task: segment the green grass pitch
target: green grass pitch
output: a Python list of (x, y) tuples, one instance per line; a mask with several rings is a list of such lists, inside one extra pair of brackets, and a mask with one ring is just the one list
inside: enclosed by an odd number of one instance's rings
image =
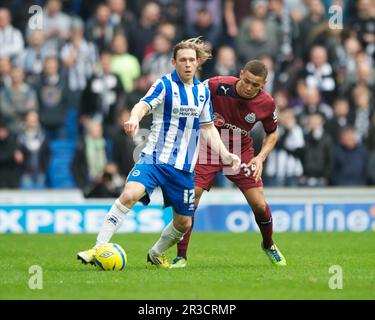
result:
[[(0, 235), (0, 299), (144, 299), (148, 300), (203, 299), (330, 299), (375, 299), (375, 232), (361, 233), (281, 233), (275, 234), (274, 238), (287, 259), (288, 266), (284, 268), (276, 268), (271, 266), (266, 256), (260, 249), (260, 235), (255, 233), (196, 233), (192, 235), (189, 254), (189, 264), (186, 269), (174, 270), (162, 270), (146, 266), (146, 253), (159, 236), (158, 234), (127, 234), (115, 235), (112, 241), (123, 246), (128, 256), (128, 264), (123, 272), (101, 271), (90, 265), (82, 265), (76, 258), (76, 252), (91, 247), (95, 240), (95, 235)], [(33, 265), (40, 265), (43, 270), (43, 290), (31, 290), (28, 285), (31, 275), (28, 268)], [(339, 265), (343, 272), (343, 288), (334, 290), (329, 288), (329, 278), (336, 275), (328, 272), (331, 265)], [(172, 260), (175, 255), (175, 247), (167, 251), (167, 256)]]

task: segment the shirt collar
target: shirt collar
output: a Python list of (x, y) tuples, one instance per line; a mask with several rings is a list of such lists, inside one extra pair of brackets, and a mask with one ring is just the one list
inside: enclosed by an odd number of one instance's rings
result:
[[(176, 82), (180, 82), (183, 83), (180, 78), (176, 70), (174, 70), (171, 74), (172, 81)], [(195, 85), (196, 85), (200, 83), (200, 82), (196, 76), (194, 74), (193, 83)]]

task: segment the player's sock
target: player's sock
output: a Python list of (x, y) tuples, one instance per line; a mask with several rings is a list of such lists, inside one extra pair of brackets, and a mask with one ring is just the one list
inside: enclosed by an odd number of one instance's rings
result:
[(182, 240), (178, 242), (177, 247), (177, 256), (186, 258), (187, 256), (187, 251), (189, 242), (193, 227), (194, 223), (194, 214), (192, 217), (192, 225), (190, 229), (185, 233)]
[(273, 244), (274, 243), (272, 239), (273, 228), (272, 217), (270, 209), (268, 205), (267, 203), (265, 212), (254, 212), (255, 214), (255, 218), (261, 232), (263, 240), (263, 244), (265, 248), (270, 248)]
[(161, 236), (151, 249), (151, 253), (160, 256), (169, 248), (175, 244), (183, 238), (184, 234), (185, 233), (181, 232), (174, 227), (173, 222), (172, 220), (164, 229), (162, 232)]
[(120, 227), (127, 213), (131, 210), (122, 204), (119, 199), (117, 199), (106, 216), (104, 220), (103, 224), (97, 237), (96, 248), (104, 244), (108, 243), (113, 235)]

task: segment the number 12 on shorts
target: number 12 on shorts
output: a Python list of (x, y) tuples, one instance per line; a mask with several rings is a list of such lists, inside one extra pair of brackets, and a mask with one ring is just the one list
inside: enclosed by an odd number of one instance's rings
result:
[(191, 190), (185, 189), (184, 192), (184, 203), (194, 204), (195, 200), (195, 194), (194, 189), (189, 189)]

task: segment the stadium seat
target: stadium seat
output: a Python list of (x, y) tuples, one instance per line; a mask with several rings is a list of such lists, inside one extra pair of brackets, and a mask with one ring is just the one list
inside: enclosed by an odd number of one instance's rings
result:
[(51, 188), (60, 188), (64, 189), (76, 187), (70, 168), (71, 162), (73, 158), (75, 148), (75, 144), (74, 140), (66, 139), (62, 139), (58, 140), (54, 140), (50, 142), (51, 150), (51, 159), (48, 171), (48, 178)]

